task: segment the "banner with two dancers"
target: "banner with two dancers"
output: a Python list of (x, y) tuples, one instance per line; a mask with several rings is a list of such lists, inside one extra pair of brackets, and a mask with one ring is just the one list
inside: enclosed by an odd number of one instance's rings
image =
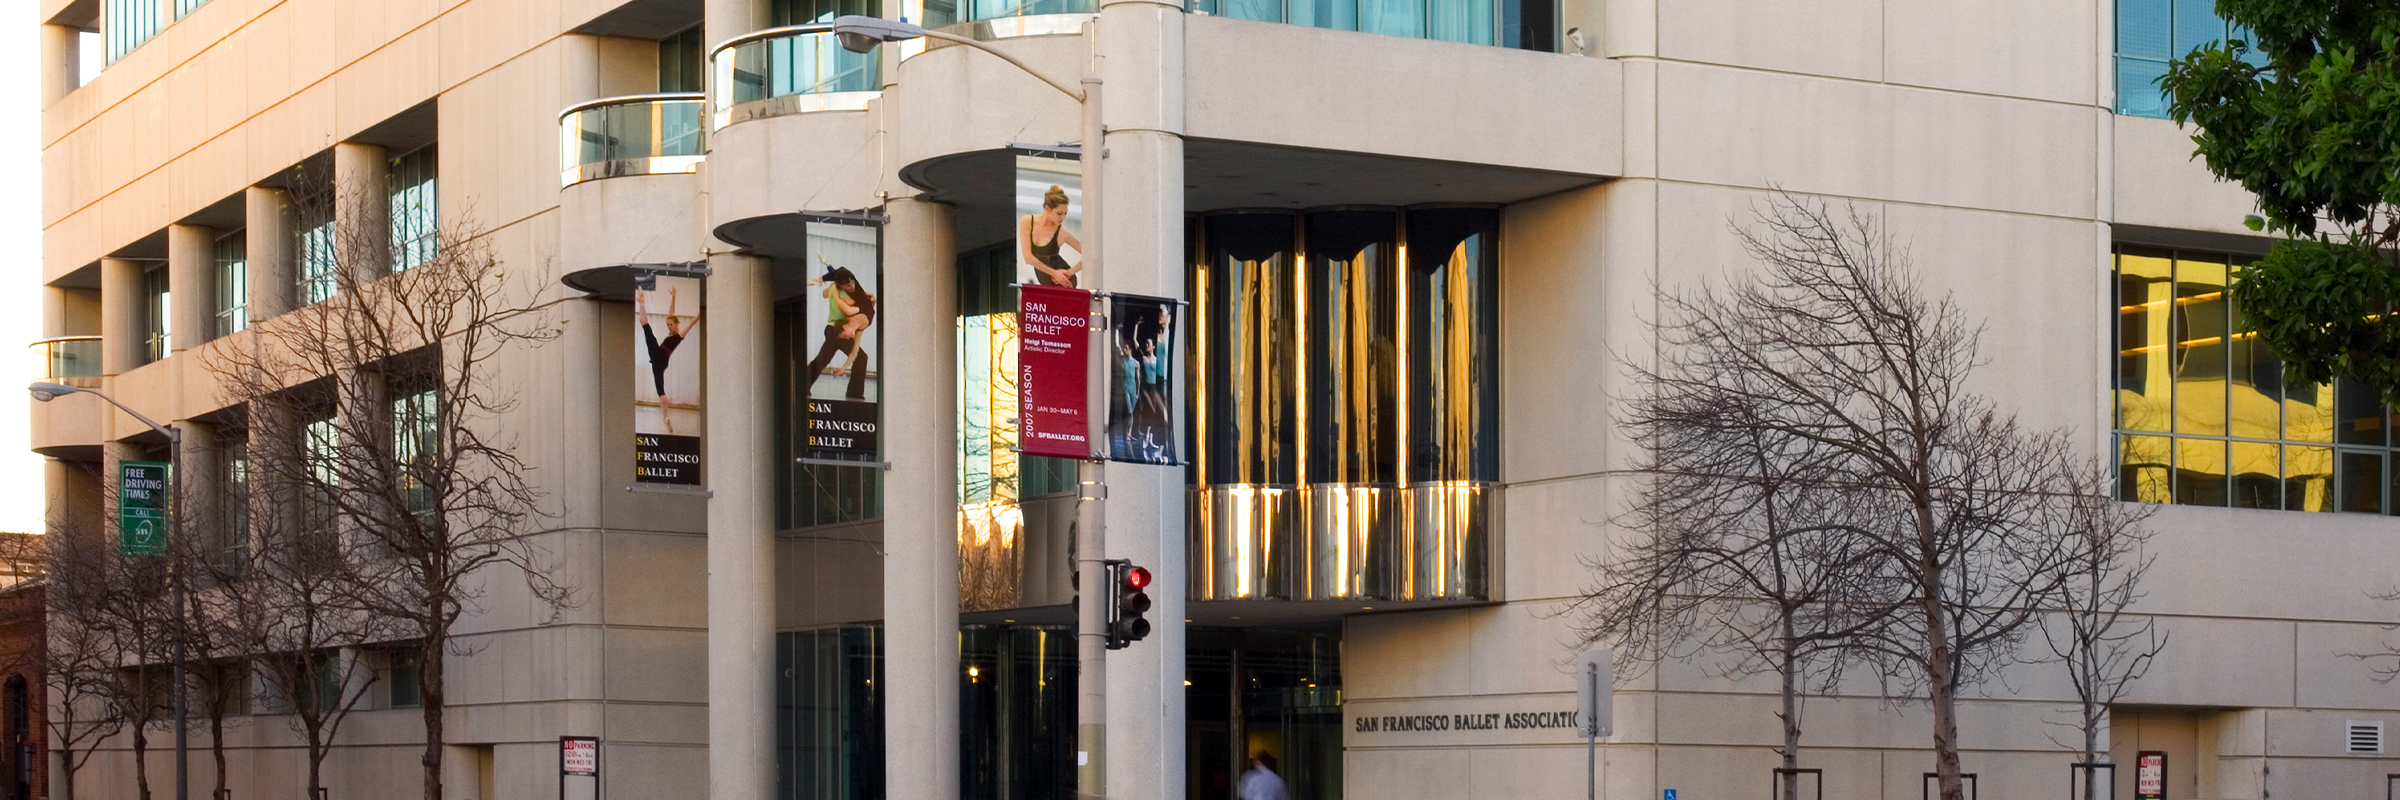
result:
[(880, 347), (880, 226), (863, 222), (835, 221), (831, 216), (806, 223), (806, 248), (809, 276), (808, 287), (800, 302), (803, 311), (804, 353), (809, 354), (798, 389), (804, 404), (802, 448), (814, 456), (878, 456), (880, 383), (877, 358)]
[(635, 396), (636, 482), (694, 486), (702, 485), (702, 381), (699, 368), (702, 357), (703, 280), (693, 274), (638, 268), (634, 270), (636, 389)]

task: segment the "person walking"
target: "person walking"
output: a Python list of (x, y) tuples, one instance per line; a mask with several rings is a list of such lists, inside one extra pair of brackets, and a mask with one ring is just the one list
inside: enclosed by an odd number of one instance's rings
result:
[(1284, 780), (1274, 771), (1276, 758), (1265, 751), (1259, 751), (1250, 760), (1251, 768), (1243, 774), (1237, 786), (1237, 800), (1290, 800)]

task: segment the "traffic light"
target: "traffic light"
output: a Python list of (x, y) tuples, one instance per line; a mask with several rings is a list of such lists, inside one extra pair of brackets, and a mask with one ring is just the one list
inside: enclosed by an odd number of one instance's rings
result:
[(1152, 626), (1143, 616), (1151, 606), (1151, 601), (1145, 590), (1152, 580), (1151, 572), (1123, 561), (1114, 561), (1109, 564), (1114, 594), (1108, 620), (1106, 643), (1107, 649), (1122, 649), (1147, 636)]

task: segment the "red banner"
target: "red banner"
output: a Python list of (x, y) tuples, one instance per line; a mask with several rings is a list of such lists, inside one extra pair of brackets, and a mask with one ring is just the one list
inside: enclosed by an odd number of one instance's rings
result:
[(1031, 285), (1021, 288), (1018, 382), (1020, 430), (1019, 447), (1024, 454), (1082, 460), (1091, 458), (1095, 451), (1089, 439), (1088, 393), (1091, 292), (1075, 288)]

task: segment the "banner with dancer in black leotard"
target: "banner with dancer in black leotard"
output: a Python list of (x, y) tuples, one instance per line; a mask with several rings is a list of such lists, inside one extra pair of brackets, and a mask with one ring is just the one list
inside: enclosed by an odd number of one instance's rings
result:
[(1021, 155), (1016, 157), (1015, 208), (1014, 228), (1018, 283), (1072, 287), (1081, 285), (1084, 243), (1080, 238), (1083, 210), (1080, 163), (1071, 156)]
[(703, 318), (702, 280), (695, 276), (636, 268), (634, 297), (636, 376), (635, 429), (637, 441), (636, 482), (698, 486), (702, 483), (702, 426), (701, 329)]
[(874, 456), (879, 452), (880, 348), (880, 277), (879, 230), (875, 225), (812, 221), (807, 223), (808, 290), (801, 300), (806, 363), (798, 390), (805, 403), (803, 446), (813, 457)]

